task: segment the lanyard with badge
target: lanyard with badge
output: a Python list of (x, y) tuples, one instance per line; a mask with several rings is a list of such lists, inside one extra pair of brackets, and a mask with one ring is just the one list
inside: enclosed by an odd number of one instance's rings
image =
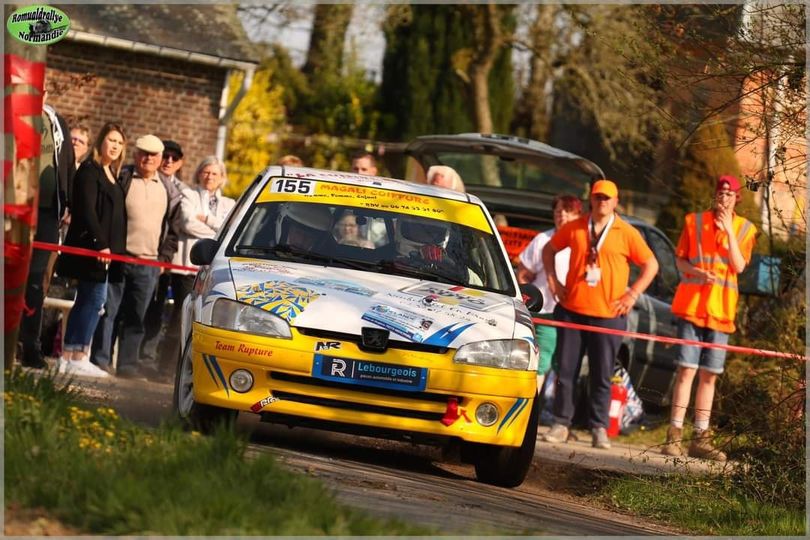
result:
[(606, 225), (597, 237), (595, 227), (591, 217), (588, 222), (589, 226), (589, 250), (586, 267), (585, 282), (591, 287), (595, 287), (601, 281), (601, 269), (598, 264), (598, 253), (602, 246), (609, 230), (614, 222), (615, 214), (613, 214)]

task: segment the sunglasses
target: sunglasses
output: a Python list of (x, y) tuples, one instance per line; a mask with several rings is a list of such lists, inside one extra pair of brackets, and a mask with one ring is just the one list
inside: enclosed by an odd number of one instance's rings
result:
[(164, 161), (165, 160), (168, 161), (170, 160), (176, 162), (182, 159), (181, 157), (176, 154), (170, 153), (164, 153), (162, 157)]

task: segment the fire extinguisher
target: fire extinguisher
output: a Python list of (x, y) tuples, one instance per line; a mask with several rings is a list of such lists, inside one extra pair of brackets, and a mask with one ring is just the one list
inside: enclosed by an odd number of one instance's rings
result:
[(609, 425), (607, 431), (607, 435), (612, 438), (620, 434), (621, 420), (623, 416), (625, 407), (627, 403), (627, 389), (622, 383), (622, 379), (619, 375), (612, 378), (611, 394), (611, 398), (609, 410)]

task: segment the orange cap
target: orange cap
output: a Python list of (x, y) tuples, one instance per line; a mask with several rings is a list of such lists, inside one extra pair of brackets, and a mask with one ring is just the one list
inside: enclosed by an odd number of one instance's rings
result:
[(602, 194), (612, 198), (618, 197), (618, 189), (615, 183), (609, 180), (604, 179), (596, 181), (592, 186), (591, 191), (591, 196), (598, 194)]

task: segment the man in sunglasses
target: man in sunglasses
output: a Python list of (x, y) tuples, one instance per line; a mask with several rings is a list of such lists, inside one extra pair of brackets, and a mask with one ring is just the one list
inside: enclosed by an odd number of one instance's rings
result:
[[(157, 286), (144, 320), (144, 336), (141, 348), (142, 365), (140, 370), (149, 377), (157, 379), (158, 365), (158, 349), (161, 338), (161, 332), (166, 306), (166, 299), (171, 280), (171, 272), (161, 272)], [(180, 179), (179, 175), (184, 163), (184, 155), (181, 145), (173, 140), (162, 140), (164, 147), (158, 173), (164, 183), (170, 184), (180, 192), (190, 187)], [(172, 215), (170, 221), (179, 234), (178, 223), (179, 215)], [(179, 204), (173, 209), (173, 214), (179, 214)]]
[[(626, 330), (627, 315), (658, 272), (658, 262), (638, 230), (623, 220), (615, 211), (618, 201), (618, 188), (611, 180), (598, 180), (592, 186), (590, 197), (590, 213), (566, 224), (558, 230), (544, 248), (542, 254), (550, 292), (560, 302), (555, 309), (555, 320), (616, 330)], [(553, 443), (566, 443), (575, 408), (574, 399), (575, 382), (579, 374), (583, 352), (588, 353), (590, 401), (589, 419), (593, 448), (611, 448), (606, 429), (609, 424), (610, 391), (615, 359), (621, 342), (621, 336), (561, 327), (558, 334), (559, 369), (553, 409), (554, 423), (543, 439)], [(555, 271), (555, 254), (566, 248), (571, 248), (568, 272), (565, 285), (560, 282)], [(642, 268), (638, 278), (629, 288), (630, 262)]]

